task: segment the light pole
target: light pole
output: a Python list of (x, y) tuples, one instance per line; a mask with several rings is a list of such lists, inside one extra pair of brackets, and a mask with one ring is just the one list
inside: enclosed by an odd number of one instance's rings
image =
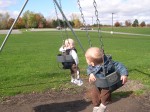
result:
[(115, 13), (112, 13), (112, 32), (113, 30), (113, 14)]
[(92, 17), (92, 31), (93, 29), (93, 15)]
[(113, 14), (115, 13), (112, 13), (112, 29), (111, 34), (113, 34)]

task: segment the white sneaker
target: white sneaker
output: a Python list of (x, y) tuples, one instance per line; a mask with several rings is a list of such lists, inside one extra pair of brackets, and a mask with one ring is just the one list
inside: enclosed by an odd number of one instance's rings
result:
[(97, 112), (99, 108), (100, 107), (94, 107), (93, 110), (93, 112)]
[(75, 83), (75, 79), (71, 79), (71, 83)]
[(106, 112), (106, 106), (101, 103), (97, 111), (98, 112)]
[(81, 86), (83, 83), (84, 82), (80, 79), (75, 79), (75, 84), (78, 84), (76, 85)]

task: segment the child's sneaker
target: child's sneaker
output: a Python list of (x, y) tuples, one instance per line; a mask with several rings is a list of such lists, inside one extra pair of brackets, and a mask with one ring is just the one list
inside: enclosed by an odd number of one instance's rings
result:
[(99, 108), (100, 107), (94, 107), (92, 112), (97, 112)]
[(76, 79), (75, 81), (75, 85), (76, 83), (79, 87), (80, 86), (83, 84), (83, 81), (80, 79)]
[(71, 79), (71, 83), (75, 83), (75, 79)]

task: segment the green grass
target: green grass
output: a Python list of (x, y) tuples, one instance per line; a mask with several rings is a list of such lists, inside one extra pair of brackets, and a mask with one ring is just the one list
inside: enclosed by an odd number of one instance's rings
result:
[[(70, 88), (73, 86), (69, 85), (70, 79), (70, 70), (63, 70), (58, 67), (58, 65), (61, 66), (61, 64), (56, 62), (56, 56), (59, 52), (58, 50), (62, 43), (62, 38), (66, 38), (65, 33), (63, 37), (61, 36), (61, 32), (57, 31), (50, 31), (48, 32), (23, 32), (23, 34), (11, 34), (4, 47), (2, 52), (0, 52), (0, 97), (10, 96), (22, 93), (41, 92), (51, 89), (59, 90), (61, 88)], [(119, 35), (112, 35), (103, 33), (102, 36), (104, 47), (105, 53), (112, 55), (114, 60), (119, 61), (126, 65), (129, 71), (129, 78), (133, 80), (137, 80), (141, 81), (144, 85), (150, 86), (150, 56), (150, 37), (141, 36)], [(78, 43), (76, 41), (76, 45), (78, 52), (80, 62), (79, 66), (81, 70), (81, 77), (86, 77), (86, 63), (83, 52)], [(87, 38), (85, 32), (75, 32), (78, 36), (85, 50), (89, 47)], [(93, 46), (101, 46), (99, 41), (97, 32), (90, 32), (90, 36), (92, 41)], [(147, 28), (144, 30), (138, 29), (139, 33), (147, 34)], [(6, 35), (0, 35), (0, 44), (3, 40)], [(71, 32), (68, 32), (70, 37), (74, 38)], [(133, 33), (138, 33), (136, 29), (133, 28)], [(120, 27), (120, 32), (122, 29)]]
[[(113, 27), (113, 31), (118, 32), (122, 32), (131, 33), (144, 34), (150, 34), (150, 28), (148, 27), (143, 28), (141, 27)], [(100, 28), (105, 31), (112, 31), (112, 28), (110, 27), (106, 27), (102, 28), (104, 27)]]

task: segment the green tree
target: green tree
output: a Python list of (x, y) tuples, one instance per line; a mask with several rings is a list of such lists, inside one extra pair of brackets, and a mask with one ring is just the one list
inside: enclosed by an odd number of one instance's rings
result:
[(17, 22), (15, 26), (15, 28), (19, 29), (24, 28), (25, 28), (25, 24), (22, 18), (20, 17)]
[(10, 28), (15, 20), (14, 18), (9, 18), (8, 23), (7, 21), (7, 26), (10, 30)]
[(52, 27), (54, 28), (58, 26), (58, 21), (53, 19), (52, 22)]
[(7, 24), (9, 20), (10, 15), (9, 15), (7, 11), (5, 14), (0, 14), (0, 29), (8, 29), (8, 25)]
[(135, 19), (132, 25), (134, 27), (138, 27), (139, 25), (139, 23), (137, 19)]
[(29, 27), (32, 28), (37, 28), (38, 26), (38, 22), (36, 20), (36, 16), (32, 11), (29, 15), (28, 22)]
[(2, 29), (2, 20), (3, 14), (0, 13), (0, 29)]
[(29, 11), (27, 11), (24, 13), (22, 18), (25, 24), (25, 27), (28, 28), (42, 28), (46, 26), (46, 20), (43, 15), (39, 13), (35, 13), (31, 11), (27, 10)]
[(35, 20), (37, 23), (38, 28), (42, 28), (46, 26), (46, 20), (42, 14), (40, 13), (36, 13), (35, 16)]
[(73, 22), (74, 23), (74, 27), (78, 28), (82, 25), (79, 19), (74, 19)]
[(29, 26), (28, 22), (29, 18), (30, 11), (28, 9), (25, 13), (24, 11), (22, 18), (25, 24), (25, 27), (28, 28)]
[(78, 29), (81, 25), (82, 27), (82, 24), (79, 18), (79, 16), (73, 13), (70, 17), (71, 17), (71, 21), (74, 23), (74, 27), (78, 27)]

